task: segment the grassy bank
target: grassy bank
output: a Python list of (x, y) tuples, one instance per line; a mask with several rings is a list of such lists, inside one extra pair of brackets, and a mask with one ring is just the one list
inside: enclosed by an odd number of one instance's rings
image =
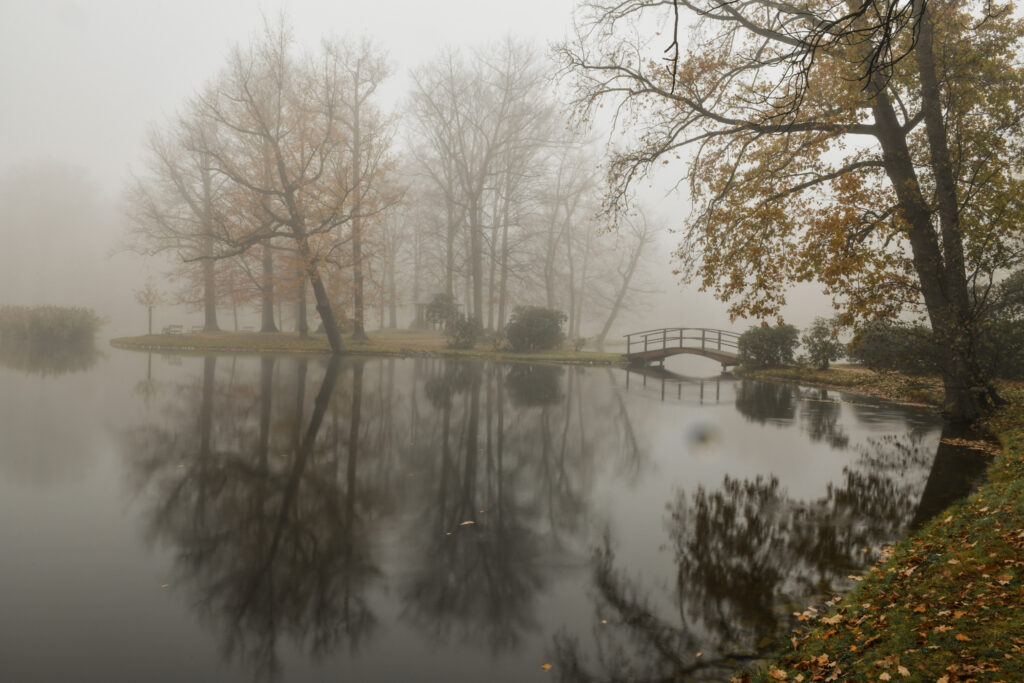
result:
[[(952, 506), (910, 537), (892, 547), (882, 561), (865, 574), (852, 593), (793, 633), (787, 648), (770, 667), (732, 679), (736, 681), (971, 681), (1020, 681), (1024, 675), (1024, 389), (1019, 384), (1002, 386), (1002, 394), (1011, 401), (982, 425), (1001, 443), (1002, 451), (989, 470), (987, 482), (972, 496)], [(940, 404), (942, 386), (934, 380), (877, 374), (852, 368), (839, 368), (827, 371), (793, 369), (758, 372), (752, 374), (868, 393), (896, 400)]]
[[(497, 360), (575, 363), (601, 365), (617, 365), (624, 362), (620, 354), (564, 350), (527, 353), (515, 353), (496, 350), (485, 344), (466, 350), (446, 348), (444, 335), (430, 331), (387, 330), (370, 333), (366, 341), (356, 341), (349, 337), (342, 338), (348, 354), (359, 355), (402, 357), (420, 355), (471, 358), (487, 358)], [(215, 352), (249, 354), (264, 353), (329, 353), (330, 349), (325, 336), (316, 334), (304, 339), (293, 333), (221, 332), (213, 333), (160, 334), (111, 339), (111, 344), (118, 348), (154, 351), (169, 353), (204, 353)]]

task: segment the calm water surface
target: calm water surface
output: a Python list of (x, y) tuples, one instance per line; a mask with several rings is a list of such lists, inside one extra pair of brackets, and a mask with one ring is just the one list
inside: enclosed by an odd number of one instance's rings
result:
[(347, 360), (241, 357), (169, 357), (111, 350), (87, 371), (46, 373), (45, 368), (0, 368), (0, 679), (7, 681), (495, 681), (721, 679), (726, 668), (751, 660), (791, 625), (792, 613), (848, 587), (852, 575), (876, 559), (879, 548), (943, 507), (985, 463), (940, 443), (943, 427), (934, 413), (819, 389), (727, 379), (688, 383), (614, 369), (413, 359)]

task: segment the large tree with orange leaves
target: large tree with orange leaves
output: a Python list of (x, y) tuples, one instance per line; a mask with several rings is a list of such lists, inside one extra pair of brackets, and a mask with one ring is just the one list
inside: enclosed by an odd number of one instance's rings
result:
[[(623, 209), (633, 180), (663, 165), (680, 164), (694, 201), (678, 250), (679, 272), (729, 302), (732, 316), (777, 317), (793, 282), (819, 281), (850, 321), (895, 315), (908, 309), (923, 311), (946, 354), (941, 365), (949, 414), (968, 421), (981, 415), (997, 398), (977, 356), (985, 341), (984, 294), (1000, 271), (1020, 264), (1024, 78), (1017, 52), (1024, 30), (1011, 8), (990, 2), (899, 0), (873, 2), (742, 0), (600, 0), (583, 5), (576, 39), (558, 49), (566, 70), (575, 77), (577, 110), (584, 119), (609, 102), (636, 135), (631, 146), (614, 153), (608, 167), (609, 212)], [(651, 36), (659, 18), (672, 29), (682, 26), (677, 17), (690, 18), (689, 39)], [(659, 53), (669, 44), (669, 61)]]

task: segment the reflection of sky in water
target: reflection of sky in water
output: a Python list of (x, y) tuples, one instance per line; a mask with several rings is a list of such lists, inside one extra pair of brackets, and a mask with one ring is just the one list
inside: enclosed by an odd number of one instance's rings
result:
[[(824, 500), (844, 483), (844, 469), (875, 468), (862, 457), (868, 440), (906, 432), (912, 423), (920, 449), (933, 454), (942, 428), (934, 414), (820, 390), (713, 380), (700, 384), (669, 384), (662, 402), (660, 379), (642, 380), (619, 369), (445, 363), (439, 360), (367, 360), (358, 378), (352, 362), (344, 362), (306, 461), (301, 446), (323, 384), (324, 359), (290, 360), (173, 358), (116, 352), (81, 374), (43, 379), (3, 370), (0, 466), (0, 516), (17, 522), (1, 525), (0, 640), (14, 653), (14, 671), (43, 680), (249, 680), (269, 647), (285, 679), (337, 677), (365, 680), (546, 680), (539, 665), (552, 657), (552, 638), (560, 631), (576, 635), (585, 654), (599, 628), (591, 553), (608, 532), (616, 570), (651, 598), (658, 616), (676, 622), (676, 560), (670, 509), (703, 490), (718, 492), (726, 475), (741, 481), (775, 477), (789, 507)], [(363, 607), (373, 623), (357, 638), (334, 632), (316, 658), (309, 655), (318, 600), (334, 609)], [(279, 610), (273, 643), (231, 635), (232, 624), (251, 630), (262, 609)], [(931, 460), (883, 474), (920, 496)], [(350, 423), (356, 403), (361, 414), (356, 465), (349, 470)], [(290, 595), (318, 595), (313, 604), (292, 605)], [(283, 541), (272, 542), (278, 524), (292, 531)], [(265, 594), (265, 574), (274, 576), (276, 593)], [(711, 637), (710, 625), (695, 623), (694, 632)], [(307, 578), (330, 567), (321, 584)], [(465, 440), (476, 431), (475, 449)]]

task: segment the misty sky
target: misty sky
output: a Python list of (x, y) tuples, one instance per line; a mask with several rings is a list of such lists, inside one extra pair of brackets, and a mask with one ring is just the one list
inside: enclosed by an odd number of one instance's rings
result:
[[(514, 3), (491, 0), (393, 0), (377, 2), (294, 0), (279, 5), (241, 0), (93, 0), (0, 0), (0, 87), (5, 105), (0, 108), (0, 172), (40, 162), (80, 167), (106, 203), (116, 204), (132, 167), (141, 168), (147, 131), (175, 112), (185, 100), (218, 71), (232, 45), (246, 41), (261, 26), (264, 16), (285, 12), (300, 43), (312, 46), (324, 35), (374, 37), (389, 52), (395, 73), (384, 95), (394, 103), (402, 98), (409, 69), (427, 60), (448, 44), (479, 47), (509, 34), (532, 39), (542, 46), (562, 38), (570, 29), (574, 0), (518, 0)], [(674, 325), (747, 327), (742, 320), (730, 326), (723, 305), (673, 282), (668, 252), (674, 239), (667, 234), (655, 259), (661, 293), (646, 312), (632, 317), (655, 326)], [(807, 324), (814, 315), (830, 313), (814, 286), (796, 296), (785, 317), (799, 326)], [(85, 256), (92, 259), (109, 259), (118, 228), (105, 227)], [(680, 220), (686, 203), (675, 197), (654, 208), (669, 227)], [(32, 287), (23, 277), (15, 283), (0, 281), (9, 291), (0, 291), (0, 303), (38, 303), (9, 289)], [(119, 264), (127, 279), (141, 279), (146, 264)], [(129, 292), (141, 281), (117, 285)], [(108, 271), (107, 265), (97, 265), (93, 270)], [(60, 248), (47, 238), (48, 248)], [(100, 287), (111, 286), (108, 276)]]

